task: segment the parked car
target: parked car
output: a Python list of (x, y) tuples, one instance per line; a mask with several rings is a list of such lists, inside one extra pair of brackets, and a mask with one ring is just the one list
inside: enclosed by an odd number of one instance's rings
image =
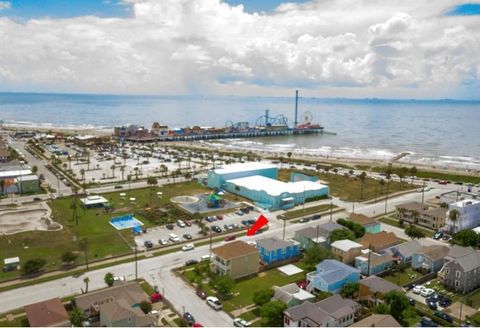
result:
[(321, 215), (320, 215), (316, 214), (318, 215), (313, 215), (311, 218), (311, 220), (317, 220), (321, 218)]
[(233, 325), (236, 327), (250, 327), (250, 323), (243, 319), (239, 318), (235, 318), (233, 321)]
[(450, 235), (444, 234), (442, 238), (443, 241), (447, 241), (447, 242), (451, 240), (452, 238)]
[(307, 285), (307, 284), (306, 280), (302, 280), (296, 283), (298, 287), (305, 290)]
[(217, 215), (216, 218), (218, 220), (223, 220), (224, 216), (223, 218), (223, 215)]
[(248, 241), (247, 244), (251, 245), (249, 246), (257, 247), (257, 243), (254, 241)]
[(235, 235), (231, 235), (226, 237), (225, 236), (225, 241), (231, 241), (236, 239), (236, 236)]
[(160, 245), (167, 245), (168, 244), (168, 240), (166, 239), (160, 239), (159, 242)]
[(150, 299), (151, 303), (154, 303), (162, 300), (162, 295), (159, 293), (155, 293), (157, 292), (150, 294)]
[(206, 217), (205, 220), (210, 223), (216, 221), (216, 218), (212, 216), (208, 216), (210, 217)]
[(222, 309), (223, 305), (222, 304), (217, 297), (210, 296), (206, 298), (206, 302), (209, 306), (218, 311)]
[(189, 312), (185, 312), (183, 316), (183, 317), (187, 322), (189, 326), (192, 326), (195, 322), (195, 318), (194, 320), (193, 314), (192, 316)]
[(414, 294), (420, 294), (425, 287), (422, 285), (416, 285), (418, 286), (414, 286), (413, 291)]
[(423, 288), (420, 293), (420, 295), (424, 297), (428, 297), (432, 296), (435, 292), (436, 291), (430, 288)]
[(415, 306), (416, 302), (416, 300), (410, 297), (408, 299), (409, 303), (411, 306)]
[(211, 227), (212, 231), (216, 232), (217, 233), (221, 233), (222, 231), (222, 230), (218, 225), (214, 225), (212, 226)]
[(425, 316), (421, 318), (420, 325), (422, 327), (438, 327), (438, 326), (434, 321), (429, 318)]
[(452, 300), (451, 299), (446, 297), (442, 295), (439, 295), (438, 301), (439, 305), (445, 308), (446, 307), (450, 306), (452, 304)]
[(173, 242), (180, 242), (180, 238), (175, 234), (171, 233), (170, 235), (169, 233), (169, 240), (171, 240)]
[(113, 188), (118, 189), (123, 189), (123, 186), (121, 185), (115, 185), (115, 187)]
[(177, 220), (177, 226), (181, 227), (179, 228), (183, 228), (187, 225), (181, 220)]
[(173, 230), (174, 229), (174, 225), (172, 224), (167, 224), (165, 227), (169, 230)]
[(206, 255), (204, 255), (200, 257), (200, 260), (203, 261), (210, 261), (213, 257), (212, 255), (208, 254)]
[(204, 326), (200, 323), (196, 322), (191, 326), (195, 328), (200, 328)]
[(41, 201), (42, 199), (38, 197), (34, 197), (33, 200), (34, 201)]
[(299, 222), (302, 223), (309, 222), (310, 221), (310, 217), (304, 217), (300, 219)]
[(189, 227), (192, 226), (192, 222), (189, 220), (187, 221), (185, 221), (185, 225)]
[(207, 296), (206, 292), (203, 291), (199, 289), (199, 290), (196, 291), (196, 295), (202, 299), (203, 300), (204, 300), (208, 297)]
[(153, 243), (150, 241), (148, 240), (144, 242), (144, 246), (148, 249), (152, 248), (153, 247)]
[(184, 233), (183, 238), (187, 240), (191, 240), (192, 238), (193, 237), (189, 234), (185, 234)]
[(438, 231), (434, 234), (433, 238), (437, 240), (441, 239), (443, 237), (443, 233), (442, 231)]
[(193, 259), (190, 259), (185, 262), (185, 266), (189, 266), (194, 265), (199, 263), (198, 261)]
[(235, 214), (239, 216), (243, 216), (245, 214), (241, 211), (236, 211)]
[(440, 311), (436, 311), (435, 310), (434, 315), (450, 323), (453, 323), (453, 318), (451, 316), (444, 312)]
[(182, 247), (182, 251), (189, 251), (194, 249), (195, 248), (194, 244), (187, 244)]
[(432, 310), (437, 310), (437, 304), (434, 300), (430, 299), (427, 299), (426, 301), (426, 305)]

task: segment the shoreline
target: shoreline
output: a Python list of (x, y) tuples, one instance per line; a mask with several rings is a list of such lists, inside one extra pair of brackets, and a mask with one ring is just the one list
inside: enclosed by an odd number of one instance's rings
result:
[[(317, 152), (313, 149), (308, 149), (301, 147), (295, 147), (277, 150), (274, 151), (265, 147), (251, 147), (219, 142), (216, 140), (204, 141), (158, 142), (166, 146), (171, 145), (179, 147), (207, 150), (217, 149), (222, 152), (254, 152), (263, 158), (272, 157), (281, 157), (288, 158), (288, 153), (292, 152), (292, 159), (294, 159), (331, 164), (341, 164), (351, 166), (361, 165), (373, 167), (376, 166), (385, 166), (391, 163), (395, 166), (406, 166), (410, 167), (415, 166), (421, 170), (432, 171), (440, 173), (468, 175), (475, 176), (480, 174), (480, 163), (472, 163), (457, 161), (446, 161), (449, 165), (440, 163), (440, 158), (461, 158), (462, 156), (455, 157), (446, 155), (431, 156), (432, 159), (436, 158), (439, 163), (423, 163), (420, 161), (411, 159), (412, 152), (407, 151), (403, 151), (396, 154), (392, 153), (382, 158), (356, 157), (348, 157), (333, 153), (324, 155)], [(113, 128), (109, 127), (77, 126), (67, 126), (63, 127), (53, 126), (33, 126), (29, 124), (8, 123), (4, 123), (1, 128), (4, 131), (31, 131), (39, 133), (62, 133), (68, 135), (93, 135), (97, 137), (105, 137), (113, 134)], [(462, 166), (478, 166), (477, 169), (472, 168), (468, 170)], [(244, 139), (231, 139), (234, 140), (254, 140), (257, 138), (246, 138)], [(222, 139), (227, 141), (230, 139)]]

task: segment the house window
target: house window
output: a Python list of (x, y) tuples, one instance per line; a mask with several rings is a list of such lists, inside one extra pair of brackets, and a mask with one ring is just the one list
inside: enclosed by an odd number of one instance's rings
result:
[(447, 267), (445, 271), (446, 274), (449, 274), (450, 272), (450, 268)]
[(455, 280), (455, 287), (459, 287), (460, 285), (460, 281), (459, 280)]
[(459, 278), (461, 274), (460, 271), (457, 270), (455, 276), (456, 274), (456, 278)]
[(290, 323), (290, 318), (287, 316), (285, 316), (284, 320), (284, 324), (287, 325), (291, 324)]

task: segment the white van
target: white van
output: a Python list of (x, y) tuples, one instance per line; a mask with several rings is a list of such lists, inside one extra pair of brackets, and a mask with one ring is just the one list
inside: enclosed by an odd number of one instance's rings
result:
[(212, 256), (208, 254), (206, 255), (204, 255), (200, 257), (200, 261), (204, 261), (211, 260), (212, 258)]
[(170, 235), (169, 233), (169, 239), (173, 242), (180, 242), (180, 238), (175, 234), (171, 233)]

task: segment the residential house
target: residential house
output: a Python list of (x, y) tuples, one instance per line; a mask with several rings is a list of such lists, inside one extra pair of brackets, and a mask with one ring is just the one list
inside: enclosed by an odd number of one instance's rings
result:
[(373, 314), (349, 326), (352, 327), (402, 327), (400, 323), (394, 319), (391, 315), (387, 314)]
[(374, 275), (373, 275), (359, 281), (359, 295), (358, 299), (362, 301), (366, 301), (368, 304), (373, 305), (377, 304), (383, 300), (383, 296), (387, 293), (394, 290), (403, 291), (402, 288), (384, 279)]
[[(445, 224), (446, 230), (452, 233), (456, 233), (459, 231), (469, 229), (473, 229), (480, 226), (480, 200), (470, 199), (466, 199), (450, 204), (448, 211), (446, 215), (446, 222)], [(452, 221), (449, 216), (452, 210), (458, 210), (459, 216), (456, 221)]]
[(471, 247), (463, 247), (454, 245), (445, 258), (445, 262), (438, 274), (439, 279), (443, 280), (445, 287), (465, 294), (480, 287), (480, 251), (476, 250)]
[(360, 278), (360, 271), (357, 269), (336, 260), (325, 260), (316, 265), (316, 271), (308, 273), (306, 278), (307, 282), (307, 291), (311, 292), (317, 290), (333, 293), (338, 293), (344, 285), (350, 282), (357, 282)]
[(360, 270), (361, 274), (365, 276), (375, 275), (379, 274), (388, 270), (392, 267), (393, 263), (393, 256), (386, 254), (379, 254), (371, 251), (366, 250), (366, 253), (356, 257), (355, 262), (355, 267)]
[(343, 263), (353, 263), (358, 255), (360, 255), (363, 248), (363, 245), (353, 241), (347, 239), (343, 240), (338, 240), (334, 242), (330, 245), (332, 253)]
[(295, 283), (291, 283), (280, 287), (276, 286), (272, 286), (274, 291), (273, 299), (281, 301), (285, 303), (289, 307), (296, 306), (306, 301), (311, 302), (315, 302), (315, 295), (312, 294), (302, 289)]
[(295, 231), (294, 240), (299, 241), (301, 249), (307, 249), (311, 245), (316, 245), (326, 247), (330, 246), (329, 237), (330, 233), (335, 230), (341, 229), (345, 229), (345, 227), (334, 222), (326, 222), (328, 223), (321, 224), (314, 227), (308, 227)]
[(412, 261), (412, 257), (414, 253), (422, 248), (422, 245), (417, 240), (413, 240), (411, 241), (410, 241), (395, 245), (385, 250), (386, 253), (393, 256), (394, 257), (402, 263), (409, 263)]
[(143, 313), (139, 306), (142, 301), (149, 301), (148, 297), (137, 282), (131, 282), (129, 283), (115, 285), (109, 288), (80, 295), (75, 297), (73, 304), (80, 309), (83, 310), (88, 318), (97, 318), (101, 326), (108, 326), (112, 327), (119, 326), (144, 327), (153, 325), (153, 318)]
[(24, 308), (30, 327), (51, 327), (70, 326), (69, 316), (64, 306), (58, 297), (52, 299), (24, 306)]
[(448, 210), (445, 208), (440, 207), (436, 208), (431, 208), (426, 210), (421, 213), (417, 224), (431, 229), (437, 230), (444, 227)]
[(259, 269), (259, 252), (256, 248), (242, 241), (235, 241), (219, 247), (213, 248), (212, 252), (214, 256), (213, 261), (214, 270), (221, 275), (227, 275), (234, 279), (236, 279), (258, 273)]
[(366, 233), (359, 241), (365, 248), (369, 248), (375, 252), (380, 252), (386, 249), (395, 245), (399, 242), (399, 238), (392, 232), (380, 231), (382, 232), (374, 234), (370, 233)]
[(358, 224), (359, 224), (365, 228), (365, 232), (372, 233), (372, 234), (379, 233), (381, 230), (381, 224), (377, 221), (365, 215), (361, 214), (359, 214), (351, 213), (349, 216), (349, 220)]
[(360, 309), (360, 305), (351, 299), (344, 299), (338, 295), (334, 295), (316, 303), (306, 302), (300, 305), (288, 309), (284, 311), (284, 327), (347, 327), (353, 323), (356, 315)]
[(288, 240), (283, 240), (277, 237), (268, 238), (257, 240), (257, 247), (261, 261), (267, 264), (267, 265), (276, 262), (297, 258), (300, 254), (300, 248), (299, 243), (294, 241)]
[(420, 249), (413, 254), (412, 259), (412, 267), (413, 269), (421, 271), (425, 274), (439, 271), (443, 267), (444, 263), (444, 258), (449, 254), (450, 248), (446, 246), (442, 245), (432, 245), (430, 246), (425, 246)]
[(428, 207), (428, 206), (419, 202), (413, 201), (414, 202), (409, 202), (398, 205), (395, 206), (397, 219), (405, 221), (411, 223), (417, 224), (421, 213), (429, 208)]

